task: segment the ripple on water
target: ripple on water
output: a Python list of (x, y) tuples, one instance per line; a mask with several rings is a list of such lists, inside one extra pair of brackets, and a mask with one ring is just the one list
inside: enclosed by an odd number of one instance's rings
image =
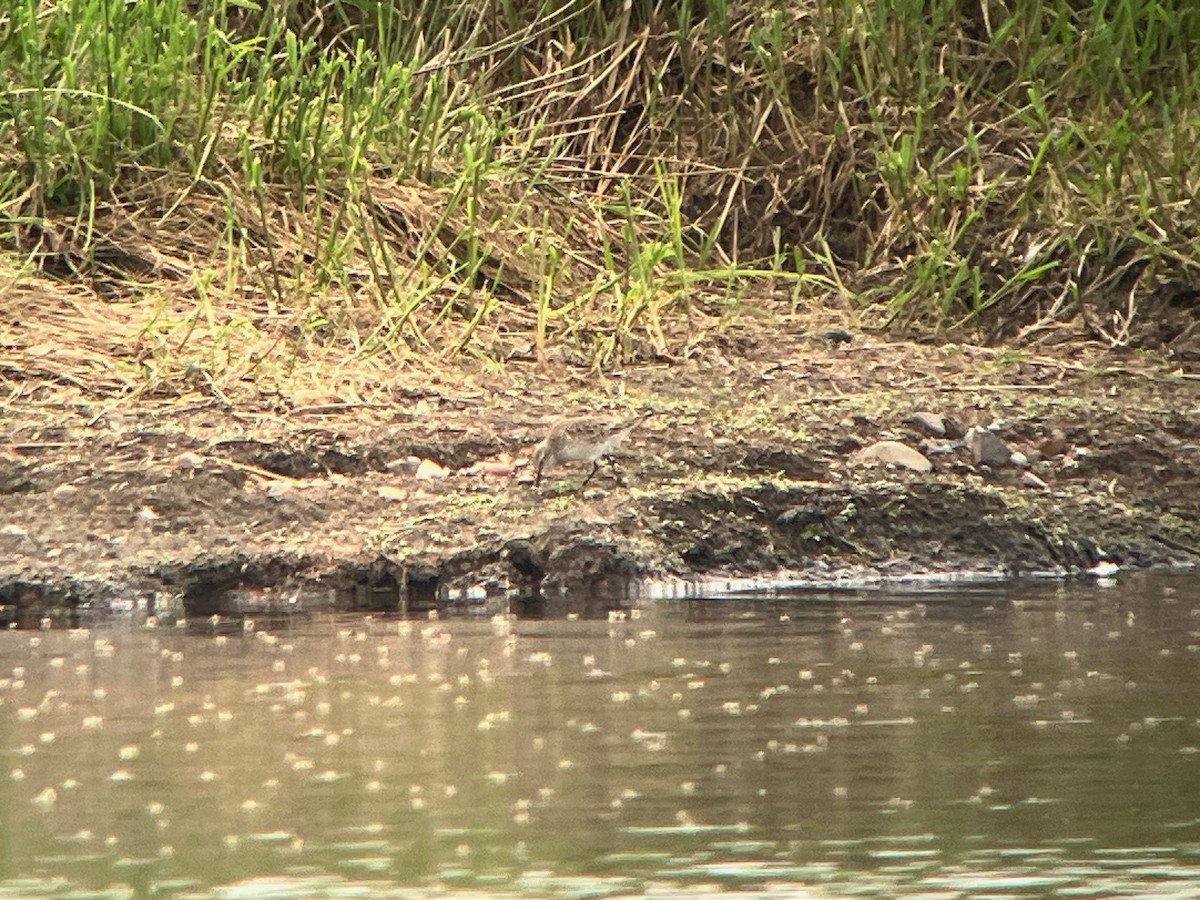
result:
[[(1188, 651), (1199, 616), (1152, 578), (1098, 591), (1093, 584), (998, 586), (953, 592), (871, 590), (738, 600), (653, 601), (608, 621), (314, 619), (278, 633), (262, 625), (220, 635), (126, 628), (0, 635), (0, 751), (8, 760), (0, 841), (7, 853), (0, 897), (129, 896), (150, 886), (183, 897), (649, 896), (733, 892), (748, 896), (900, 896), (1149, 894), (1200, 885), (1200, 788), (1193, 773), (1200, 739), (1200, 654)], [(1177, 598), (1200, 594), (1194, 579), (1175, 583)]]

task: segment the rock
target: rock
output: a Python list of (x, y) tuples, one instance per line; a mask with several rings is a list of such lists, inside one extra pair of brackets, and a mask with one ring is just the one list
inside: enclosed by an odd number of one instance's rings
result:
[(1067, 440), (1065, 432), (1060, 428), (1054, 428), (1049, 435), (1042, 443), (1040, 449), (1041, 453), (1047, 458), (1052, 458), (1064, 454), (1067, 448)]
[(929, 459), (919, 452), (900, 442), (891, 440), (878, 442), (864, 449), (857, 454), (857, 461), (861, 463), (872, 463), (892, 465), (910, 469), (922, 473), (929, 473), (932, 469), (932, 464)]
[(920, 411), (911, 415), (906, 421), (929, 437), (959, 439), (965, 435), (961, 425), (955, 418), (928, 411)]
[(1067, 536), (1063, 541), (1062, 547), (1065, 565), (1085, 570), (1096, 565), (1103, 560), (1107, 559), (1108, 555), (1095, 545), (1089, 538), (1082, 536)]
[(477, 461), (461, 472), (468, 476), (477, 476), (510, 477), (515, 474), (519, 463), (522, 468), (528, 465), (528, 459), (515, 460), (507, 454), (503, 454), (493, 459)]
[(1012, 451), (1010, 458), (1010, 462), (1015, 466), (1022, 468), (1027, 468), (1029, 464), (1029, 459), (1025, 454), (1020, 451)]
[(496, 460), (479, 464), (481, 473), (486, 476), (507, 477), (512, 476), (515, 472), (515, 464), (511, 461)]
[(449, 477), (450, 471), (433, 460), (427, 459), (422, 459), (416, 469), (414, 476), (417, 480), (426, 480), (443, 479)]
[(927, 456), (945, 456), (957, 453), (961, 446), (957, 442), (939, 441), (922, 441), (918, 448), (921, 452)]
[(204, 459), (200, 454), (190, 451), (183, 451), (176, 458), (176, 464), (180, 469), (191, 470), (201, 470), (204, 466)]
[(946, 436), (947, 432), (945, 421), (942, 416), (931, 412), (921, 411), (913, 414), (907, 421), (926, 434), (933, 437), (941, 438)]
[(776, 519), (776, 525), (803, 528), (811, 525), (824, 523), (825, 515), (818, 510), (806, 507), (798, 506), (790, 508), (779, 515)]
[(418, 456), (410, 455), (402, 458), (391, 460), (385, 463), (385, 467), (390, 473), (397, 474), (412, 475), (416, 472), (422, 461)]
[(538, 552), (530, 541), (523, 539), (513, 539), (506, 544), (503, 551), (503, 555), (513, 567), (520, 576), (539, 581), (546, 575), (544, 561), (540, 560)]
[(1110, 578), (1116, 575), (1120, 570), (1120, 566), (1112, 560), (1106, 558), (1102, 558), (1093, 566), (1085, 570), (1088, 575), (1101, 579)]
[(279, 500), (293, 492), (296, 486), (294, 482), (282, 480), (273, 480), (266, 483), (263, 488), (264, 493), (269, 497), (275, 500)]
[(1026, 487), (1042, 490), (1049, 490), (1048, 484), (1032, 472), (1026, 471), (1021, 475), (1021, 484)]
[(847, 343), (853, 342), (854, 334), (848, 330), (839, 328), (809, 332), (806, 336), (811, 339), (827, 341), (832, 345)]
[(1010, 465), (1012, 461), (1012, 451), (1004, 441), (989, 430), (973, 426), (966, 434), (966, 440), (973, 460), (976, 465), (986, 465), (994, 467)]

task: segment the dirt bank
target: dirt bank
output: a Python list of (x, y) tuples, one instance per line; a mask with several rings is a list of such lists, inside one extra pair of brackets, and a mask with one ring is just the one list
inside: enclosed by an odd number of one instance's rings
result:
[[(108, 396), (30, 358), (2, 369), (8, 395), (0, 439), (0, 598), (9, 622), (115, 607), (201, 616), (328, 605), (381, 609), (444, 603), (556, 609), (569, 588), (575, 605), (608, 602), (632, 574), (760, 573), (784, 568), (815, 579), (970, 569), (1075, 571), (1092, 563), (1100, 549), (1127, 566), (1195, 563), (1200, 552), (1200, 379), (1174, 361), (1068, 344), (1056, 358), (957, 346), (924, 346), (859, 336), (845, 345), (794, 334), (738, 328), (683, 358), (601, 375), (563, 365), (510, 361), (503, 368), (467, 365), (447, 371), (360, 363), (351, 375), (320, 360), (286, 378), (248, 380), (236, 395), (200, 380), (173, 391), (118, 391)], [(604, 468), (583, 492), (576, 490), (586, 468), (558, 469), (538, 488), (521, 464), (554, 418), (563, 413), (625, 414), (642, 409), (657, 413), (631, 437), (616, 474)], [(988, 426), (1029, 465), (977, 465), (957, 429), (938, 439), (911, 420), (919, 412), (935, 412), (965, 427)], [(852, 463), (856, 452), (882, 438), (924, 448), (934, 467), (930, 473)]]

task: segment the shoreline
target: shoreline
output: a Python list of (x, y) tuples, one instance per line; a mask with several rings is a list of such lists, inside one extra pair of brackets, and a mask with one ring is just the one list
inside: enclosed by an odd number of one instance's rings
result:
[[(362, 369), (355, 382), (317, 396), (296, 386), (320, 378), (320, 363), (285, 384), (247, 383), (243, 396), (218, 399), (194, 389), (166, 397), (100, 397), (37, 375), (8, 408), (9, 429), (0, 447), (0, 604), (53, 610), (155, 597), (203, 611), (334, 590), (346, 608), (425, 608), (464, 593), (554, 600), (568, 590), (603, 595), (638, 575), (752, 577), (791, 570), (820, 581), (989, 569), (1010, 572), (1087, 569), (1104, 552), (1126, 569), (1194, 564), (1200, 559), (1200, 424), (1200, 385), (1168, 361), (1100, 352), (1088, 344), (1066, 348), (1071, 358), (1006, 361), (1002, 350), (861, 340), (850, 347), (816, 347), (800, 338), (762, 334), (754, 351), (733, 359), (713, 349), (689, 360), (635, 367), (607, 376), (563, 367), (509, 366), (501, 372), (468, 368), (381, 378), (382, 369)], [(536, 489), (523, 462), (559, 413), (621, 416), (631, 409), (657, 413), (630, 438), (615, 475), (606, 469), (579, 493), (583, 472), (567, 467)], [(914, 428), (914, 413), (930, 410), (992, 431), (1031, 461), (1025, 466), (975, 464), (965, 440), (933, 439)], [(884, 439), (928, 452), (929, 473), (855, 462), (862, 449)]]

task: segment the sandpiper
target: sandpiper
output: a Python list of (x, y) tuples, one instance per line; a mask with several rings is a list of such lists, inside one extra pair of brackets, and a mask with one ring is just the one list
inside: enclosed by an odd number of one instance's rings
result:
[(574, 461), (591, 462), (591, 468), (580, 489), (588, 483), (598, 470), (600, 461), (611, 456), (634, 428), (651, 416), (651, 411), (619, 422), (593, 417), (568, 418), (561, 420), (553, 426), (545, 439), (537, 445), (530, 459), (535, 472), (535, 485), (539, 485), (543, 473), (554, 465)]

